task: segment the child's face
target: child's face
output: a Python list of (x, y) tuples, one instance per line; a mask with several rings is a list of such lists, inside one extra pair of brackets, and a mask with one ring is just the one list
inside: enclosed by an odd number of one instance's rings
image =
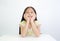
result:
[(25, 20), (28, 16), (29, 19), (32, 19), (33, 16), (35, 20), (36, 15), (33, 9), (32, 8), (28, 8), (25, 13), (24, 16)]

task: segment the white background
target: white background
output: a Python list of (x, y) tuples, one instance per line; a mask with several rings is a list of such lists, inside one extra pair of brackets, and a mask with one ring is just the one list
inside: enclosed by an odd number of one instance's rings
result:
[(60, 41), (59, 37), (60, 39), (60, 0), (0, 0), (0, 36), (3, 35), (7, 34), (12, 35), (18, 35), (19, 33), (19, 23), (21, 19), (22, 15), (22, 14), (24, 10), (27, 6), (32, 6), (36, 9), (37, 13), (37, 17), (41, 24), (42, 24), (40, 30), (41, 28), (41, 32), (44, 33), (52, 35), (56, 40)]

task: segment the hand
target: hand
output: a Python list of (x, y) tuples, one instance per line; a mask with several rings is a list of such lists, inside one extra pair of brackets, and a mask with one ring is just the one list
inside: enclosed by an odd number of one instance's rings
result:
[(35, 16), (32, 16), (31, 21), (32, 23), (35, 19)]
[(24, 17), (26, 21), (30, 21), (30, 20), (27, 14), (24, 14)]

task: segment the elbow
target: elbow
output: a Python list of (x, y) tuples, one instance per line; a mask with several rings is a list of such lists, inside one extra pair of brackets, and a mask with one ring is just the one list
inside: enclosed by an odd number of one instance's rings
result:
[(39, 37), (40, 35), (40, 33), (38, 33), (37, 32), (36, 37)]
[(41, 34), (37, 34), (36, 37), (39, 37), (40, 35)]
[(20, 35), (23, 37), (25, 37), (25, 35)]
[(23, 37), (27, 36), (25, 34), (21, 34), (22, 38)]

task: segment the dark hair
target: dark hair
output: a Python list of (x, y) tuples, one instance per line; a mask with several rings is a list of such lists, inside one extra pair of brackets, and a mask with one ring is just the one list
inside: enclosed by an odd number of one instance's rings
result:
[[(23, 21), (27, 21), (24, 19), (24, 15), (26, 11), (28, 8), (32, 8), (36, 15), (37, 15), (36, 11), (33, 7), (29, 6), (31, 7), (26, 7), (23, 13), (22, 17), (21, 22)], [(37, 19), (37, 17), (36, 17), (34, 21), (38, 20)]]

